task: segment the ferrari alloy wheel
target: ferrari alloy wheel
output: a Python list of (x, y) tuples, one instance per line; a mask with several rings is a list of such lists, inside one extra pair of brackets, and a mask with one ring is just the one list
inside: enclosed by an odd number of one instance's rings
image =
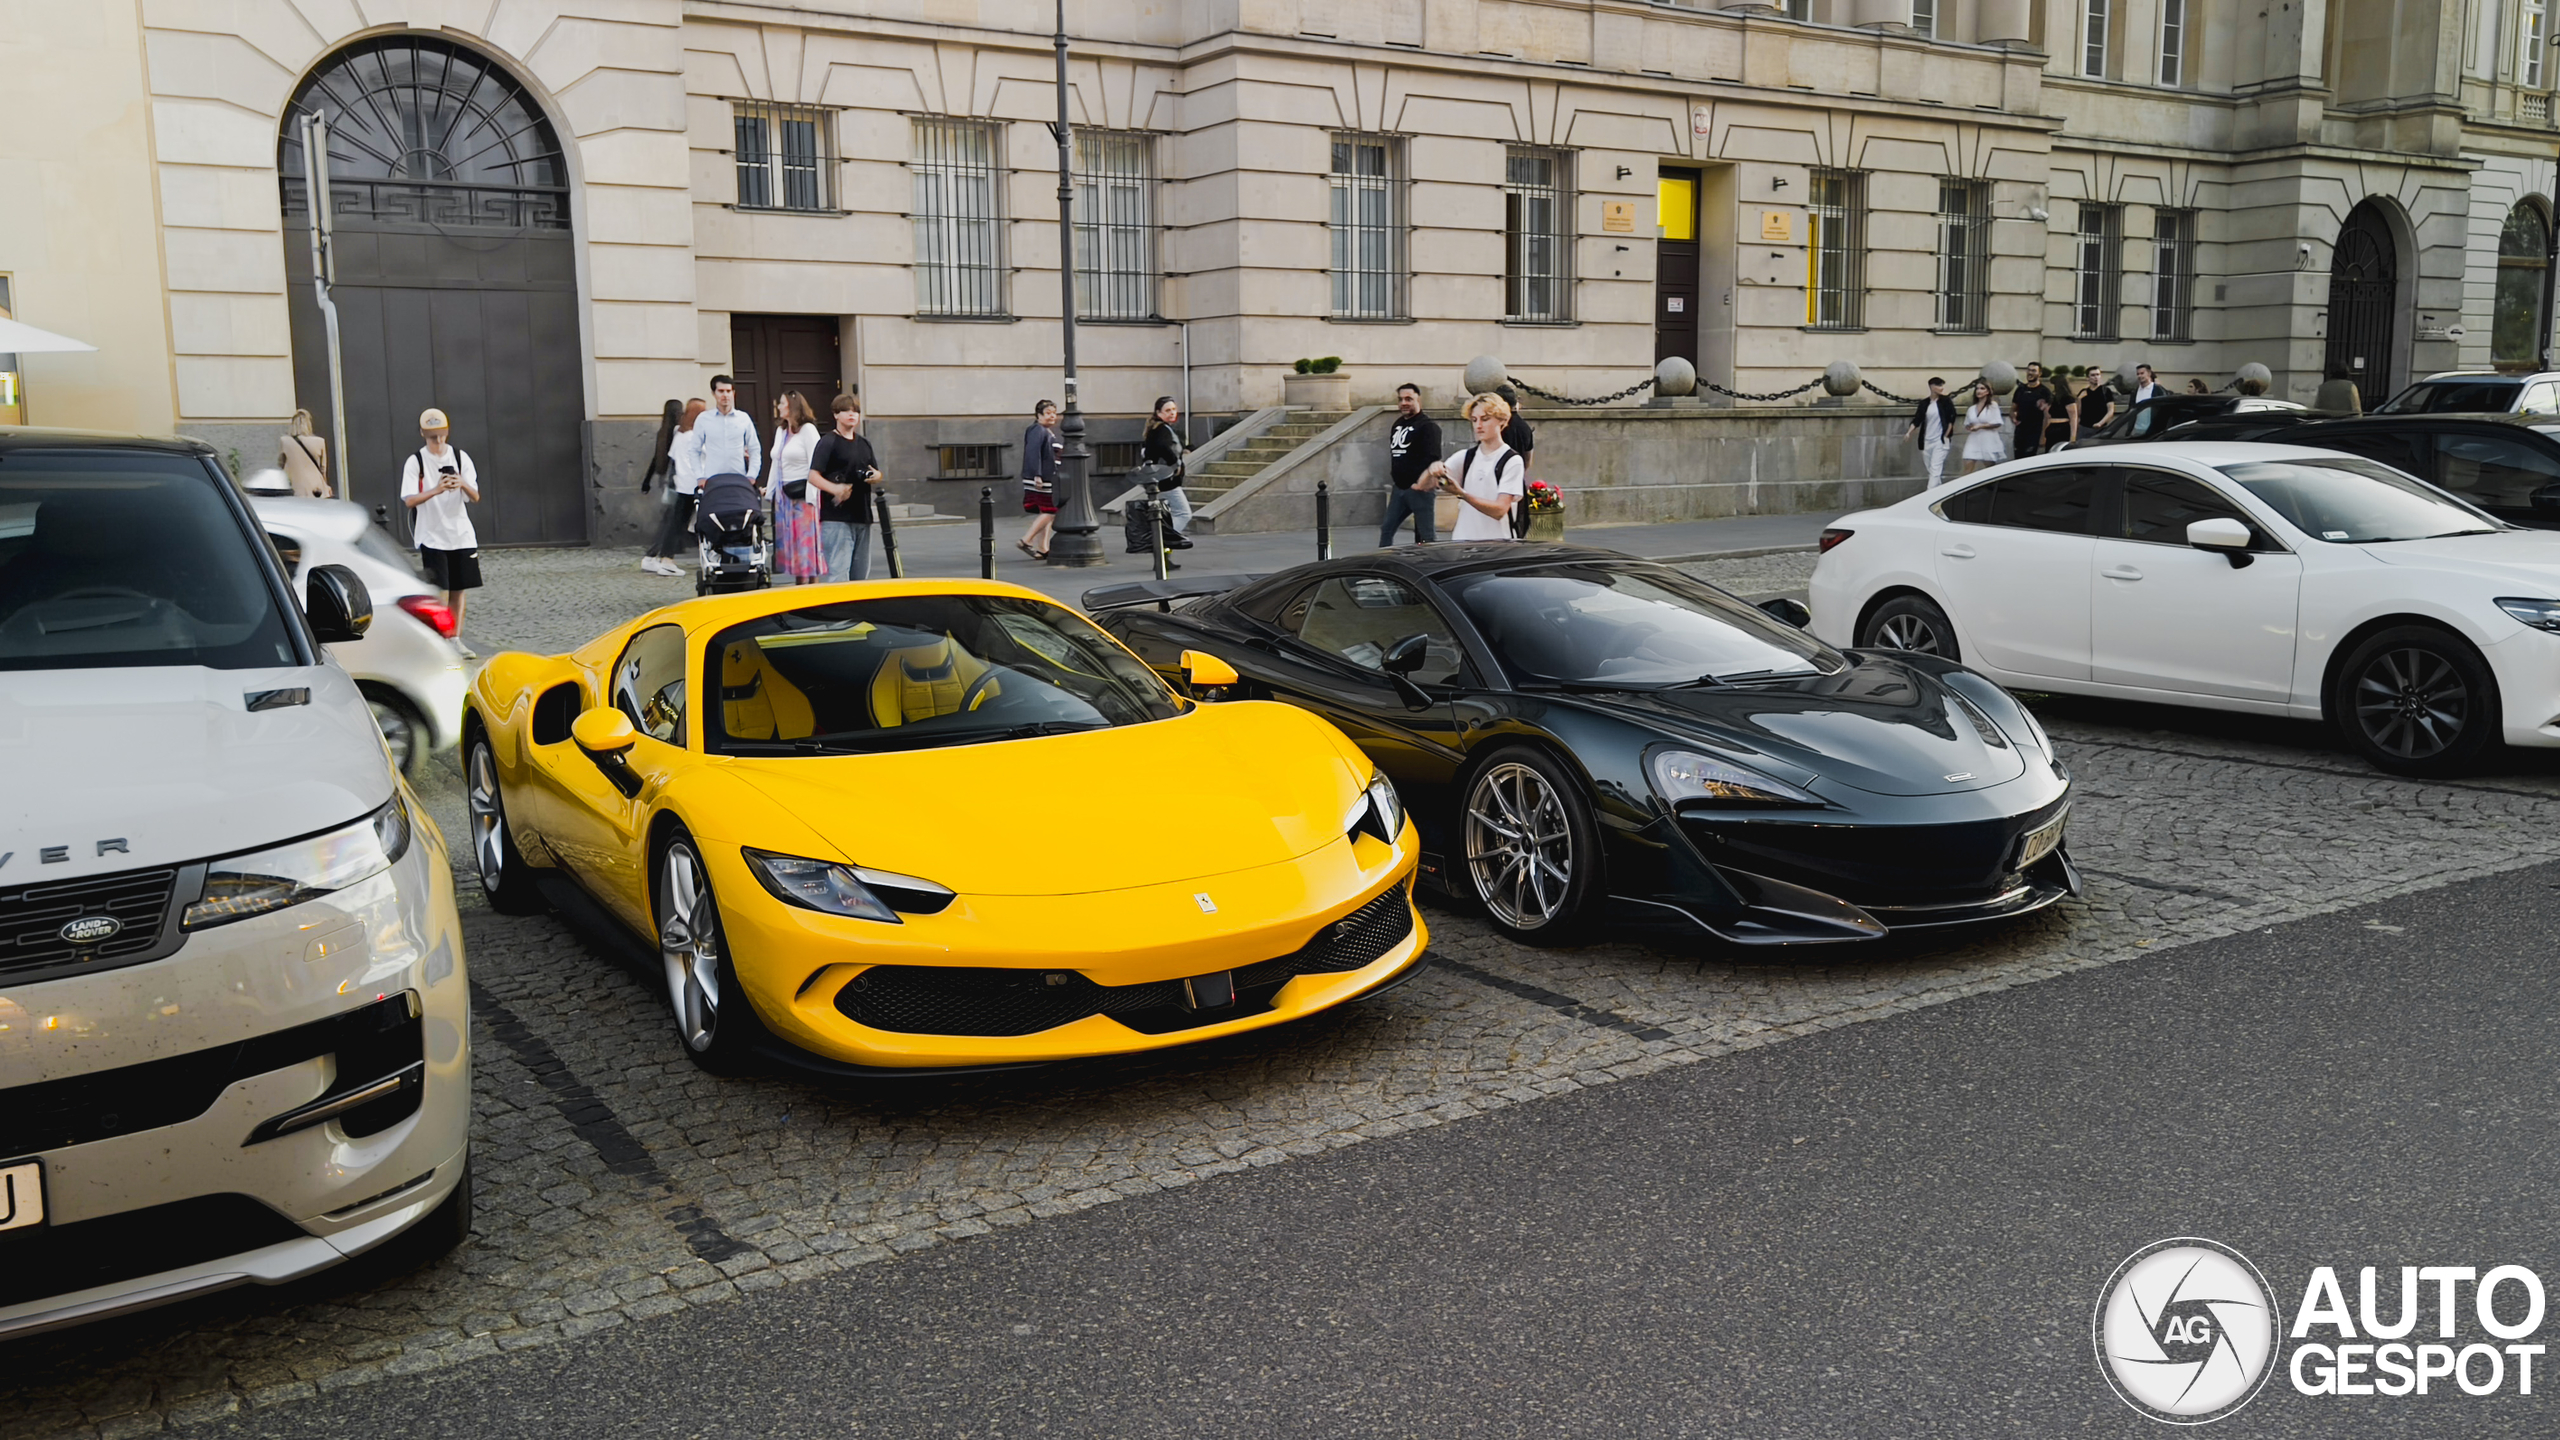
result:
[(1576, 929), (1594, 892), (1598, 860), (1597, 829), (1576, 777), (1550, 755), (1529, 747), (1512, 747), (1493, 756), (1476, 775), (1468, 789), (1461, 824), (1468, 873), (1476, 896), (1496, 925), (1519, 939), (1561, 939)]
[(2405, 627), (2379, 633), (2358, 646), (2341, 668), (2331, 711), (2351, 740), (2378, 768), (2423, 776), (2455, 773), (2473, 764), (2494, 742), (2498, 725), (2498, 701), (2494, 677), (2470, 647), (2444, 633), (2421, 627)]
[(758, 1028), (729, 963), (717, 900), (690, 835), (679, 830), (661, 853), (655, 897), (661, 956), (674, 1025), (688, 1055), (700, 1066), (717, 1074), (736, 1073), (748, 1058)]
[(472, 851), (484, 895), (492, 909), (501, 914), (520, 915), (540, 913), (546, 905), (509, 832), (494, 751), (485, 733), (473, 732), (466, 754), (466, 801)]
[(1961, 659), (1953, 625), (1941, 607), (1921, 595), (1903, 594), (1877, 607), (1867, 618), (1856, 637), (1859, 648), (1892, 649), (1932, 655), (1952, 661)]

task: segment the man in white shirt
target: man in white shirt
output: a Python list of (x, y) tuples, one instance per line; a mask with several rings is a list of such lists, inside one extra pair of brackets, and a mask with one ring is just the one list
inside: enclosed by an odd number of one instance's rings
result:
[(1475, 396), (1464, 409), (1478, 443), (1431, 465), (1419, 480), (1456, 496), (1462, 505), (1450, 535), (1453, 542), (1511, 540), (1510, 511), (1525, 495), (1525, 462), (1503, 442), (1503, 431), (1512, 419), (1511, 407), (1497, 395), (1486, 393)]
[(760, 475), (764, 456), (754, 420), (735, 408), (736, 386), (733, 377), (722, 374), (712, 377), (713, 409), (698, 418), (691, 434), (695, 460), (694, 474), (701, 479), (727, 474), (740, 474), (754, 480)]
[(460, 639), (467, 591), (483, 584), (477, 561), (476, 533), (466, 507), (480, 498), (475, 467), (467, 454), (448, 444), (449, 418), (438, 408), (423, 410), (418, 423), (425, 446), (405, 460), (399, 494), (411, 511), (413, 539), (429, 582), (445, 593), (445, 603), (453, 613), (457, 646), (467, 658), (475, 654)]
[(2170, 393), (2158, 382), (2152, 366), (2140, 363), (2136, 368), (2136, 384), (2133, 394), (2133, 403), (2138, 404)]

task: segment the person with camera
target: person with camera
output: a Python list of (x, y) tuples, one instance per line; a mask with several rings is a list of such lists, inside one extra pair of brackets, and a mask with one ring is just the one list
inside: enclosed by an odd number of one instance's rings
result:
[(428, 407), (418, 419), (424, 446), (405, 460), (399, 494), (411, 513), (413, 537), (427, 580), (445, 594), (445, 602), (454, 616), (456, 645), (465, 657), (478, 658), (461, 638), (466, 592), (483, 584), (478, 562), (476, 533), (465, 507), (481, 498), (475, 467), (467, 454), (449, 444), (450, 421), (442, 410)]
[(882, 476), (872, 444), (860, 434), (863, 417), (859, 399), (849, 393), (837, 395), (831, 404), (835, 430), (820, 439), (814, 452), (809, 483), (820, 491), (819, 521), (821, 549), (829, 582), (861, 581), (870, 578), (869, 539), (872, 531), (875, 497)]
[(1510, 516), (1525, 494), (1525, 461), (1505, 440), (1504, 432), (1514, 418), (1510, 406), (1495, 392), (1478, 394), (1462, 409), (1477, 442), (1427, 466), (1419, 480), (1457, 498), (1462, 506), (1450, 537), (1454, 542), (1514, 540)]

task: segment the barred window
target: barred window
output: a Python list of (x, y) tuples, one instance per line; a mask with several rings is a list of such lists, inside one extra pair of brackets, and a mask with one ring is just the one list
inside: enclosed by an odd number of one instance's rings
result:
[(2547, 69), (2547, 53), (2550, 47), (2547, 0), (2520, 0), (2519, 33), (2520, 59), (2517, 83), (2529, 88), (2539, 89), (2544, 86)]
[(1988, 182), (1942, 177), (1939, 187), (1939, 253), (1936, 327), (1946, 331), (1983, 332), (1989, 329), (1987, 317), (1990, 217)]
[(1857, 171), (1814, 169), (1810, 178), (1806, 325), (1817, 328), (1857, 328), (1863, 324), (1864, 268), (1866, 245), (1865, 173)]
[(2079, 229), (2077, 242), (2074, 331), (2076, 338), (2112, 341), (2119, 338), (2121, 278), (2122, 206), (2084, 202), (2079, 205)]
[(1075, 132), (1075, 255), (1079, 317), (1092, 319), (1141, 320), (1153, 318), (1158, 312), (1153, 209), (1153, 135), (1134, 132), (1079, 130)]
[(1571, 231), (1570, 156), (1561, 150), (1511, 146), (1506, 155), (1506, 316), (1513, 320), (1559, 322), (1571, 320)]
[(1405, 302), (1403, 193), (1400, 185), (1398, 142), (1393, 137), (1337, 133), (1331, 143), (1330, 198), (1332, 317), (1338, 319), (1403, 319)]
[(2196, 266), (2197, 211), (2165, 208), (2155, 211), (2153, 327), (2154, 339), (2184, 341), (2193, 339), (2192, 293)]
[(1916, 34), (1927, 37), (1935, 37), (1937, 29), (1938, 0), (1911, 0), (1910, 26)]
[(2086, 76), (2103, 78), (2108, 74), (2109, 47), (2110, 0), (2083, 0), (2083, 51), (2081, 73)]
[(1000, 199), (1000, 135), (994, 123), (970, 120), (917, 119), (913, 133), (913, 218), (918, 314), (953, 317), (1002, 317), (1006, 315)]
[(2166, 87), (2179, 87), (2184, 81), (2184, 49), (2186, 41), (2188, 0), (2161, 0), (2159, 84)]
[(814, 107), (743, 101), (732, 103), (738, 207), (824, 213), (834, 211), (834, 156), (829, 140), (830, 112)]

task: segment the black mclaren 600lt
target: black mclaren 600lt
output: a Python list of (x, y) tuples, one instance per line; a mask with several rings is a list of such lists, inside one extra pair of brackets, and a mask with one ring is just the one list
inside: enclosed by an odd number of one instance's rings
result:
[(1597, 921), (1660, 927), (1752, 946), (1861, 940), (1899, 929), (1993, 919), (2041, 908), (2081, 888), (2064, 845), (2071, 778), (2036, 719), (2006, 691), (1958, 664), (1902, 650), (1838, 652), (1785, 620), (1661, 564), (1575, 545), (1497, 543), (1414, 546), (1326, 561), (1263, 577), (1181, 579), (1105, 587), (1085, 597), (1100, 622), (1166, 676), (1209, 698), (1279, 699), (1324, 714), (1358, 743), (1397, 784), (1422, 831), (1424, 877), (1482, 905), (1496, 925), (1525, 940), (1562, 939)]

